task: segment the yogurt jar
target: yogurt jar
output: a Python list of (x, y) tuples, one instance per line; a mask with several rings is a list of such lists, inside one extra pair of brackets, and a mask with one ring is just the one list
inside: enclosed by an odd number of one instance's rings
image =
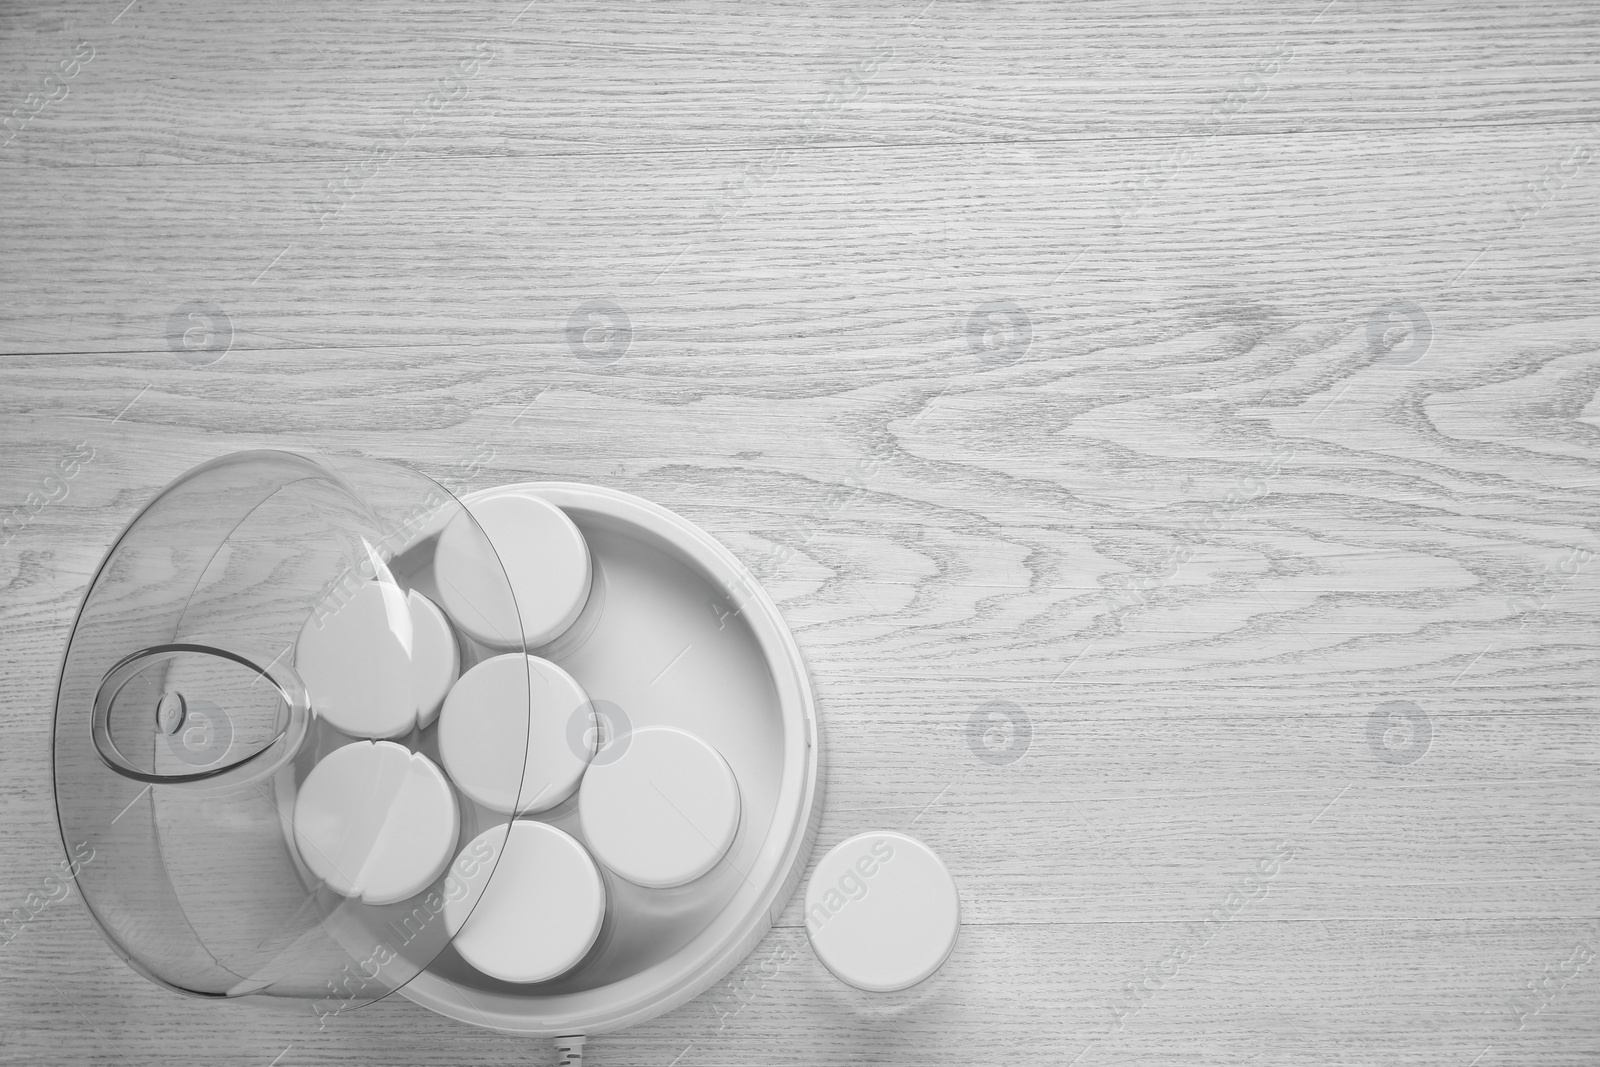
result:
[(451, 878), (460, 877), (464, 890), (447, 893), (444, 915), (456, 952), (485, 975), (510, 983), (531, 984), (558, 978), (580, 963), (596, 943), (606, 917), (607, 898), (601, 873), (581, 844), (560, 829), (542, 822), (517, 818), (507, 827), (496, 827), (478, 836), (463, 849)]

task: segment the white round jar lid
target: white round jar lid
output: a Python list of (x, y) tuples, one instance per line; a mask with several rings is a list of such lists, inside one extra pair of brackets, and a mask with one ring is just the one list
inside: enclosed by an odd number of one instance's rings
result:
[[(476, 495), (466, 508), (470, 515), (458, 515), (443, 529), (436, 547), (433, 568), (443, 607), (453, 620), (476, 641), (494, 648), (515, 648), (519, 643), (529, 652), (550, 643), (575, 622), (589, 595), (593, 566), (587, 545), (577, 526), (560, 508), (536, 495), (511, 487)], [(478, 605), (499, 604), (508, 579), (523, 633), (509, 635), (486, 619)], [(483, 540), (471, 526), (475, 518), (499, 560), (482, 560)]]
[(417, 711), (417, 726), (426, 728), (437, 718), (448, 692), (459, 677), (460, 653), (454, 632), (444, 613), (432, 600), (413, 590), (406, 597), (414, 625), (411, 655), (413, 689)]
[(579, 815), (584, 834), (598, 861), (627, 881), (648, 888), (668, 888), (688, 883), (710, 871), (729, 850), (739, 825), (741, 806), (738, 782), (721, 754), (700, 738), (674, 727), (654, 726), (640, 729), (612, 740), (589, 767), (579, 791)]
[(328, 598), (304, 624), (297, 639), (294, 666), (307, 690), (314, 713), (351, 737), (373, 739), (400, 737), (432, 722), (459, 671), (459, 652), (453, 630), (442, 612), (431, 600), (414, 590), (406, 591), (389, 581), (365, 581), (348, 594)]
[(316, 764), (299, 789), (292, 815), (296, 850), (312, 873), (341, 895), (379, 906), (410, 898), (429, 886), (443, 871), (454, 851), (458, 830), (458, 807), (454, 792), (438, 767), (425, 756), (388, 741), (357, 741), (332, 751)]
[(595, 943), (604, 921), (606, 900), (603, 880), (594, 862), (576, 839), (555, 827), (537, 821), (519, 820), (484, 832), (465, 847), (456, 862), (452, 879), (460, 877), (467, 892), (447, 891), (444, 914), (455, 948), (469, 964), (491, 977), (514, 983), (533, 983), (557, 978), (581, 961)]
[(547, 810), (569, 797), (578, 786), (593, 753), (594, 731), (584, 731), (589, 715), (589, 697), (573, 677), (554, 663), (517, 652), (486, 659), (460, 678), (445, 699), (438, 730), (441, 757), (452, 780), (469, 798), (501, 814), (526, 814)]
[(928, 978), (940, 968), (954, 948), (959, 927), (959, 897), (954, 881), (940, 858), (920, 841), (896, 832), (869, 832), (852, 837), (832, 849), (815, 867), (806, 891), (806, 930), (815, 954), (836, 977), (859, 989), (881, 993), (905, 989)]

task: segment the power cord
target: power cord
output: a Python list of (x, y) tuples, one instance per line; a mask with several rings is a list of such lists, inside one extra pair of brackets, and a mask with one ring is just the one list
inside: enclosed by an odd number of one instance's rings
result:
[(555, 1039), (555, 1048), (558, 1055), (558, 1067), (581, 1067), (583, 1060), (583, 1052), (585, 1035), (576, 1035), (559, 1037)]

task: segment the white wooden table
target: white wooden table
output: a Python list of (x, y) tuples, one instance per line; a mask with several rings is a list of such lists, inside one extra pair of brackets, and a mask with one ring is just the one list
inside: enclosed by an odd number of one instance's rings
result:
[[(274, 447), (397, 458), (459, 490), (545, 477), (609, 484), (678, 509), (750, 562), (780, 601), (809, 661), (827, 734), (824, 847), (865, 829), (907, 830), (941, 852), (960, 883), (964, 926), (952, 961), (925, 989), (881, 999), (847, 991), (808, 952), (798, 904), (725, 986), (658, 1020), (590, 1042), (592, 1063), (625, 1064), (1592, 1064), (1600, 1057), (1600, 812), (1597, 668), (1600, 664), (1600, 11), (1578, 0), (1522, 4), (1259, 2), (735, 4), (193, 2), (96, 0), (0, 9), (6, 127), (0, 134), (0, 640), (0, 911), (24, 905), (59, 861), (48, 756), (55, 670), (79, 599), (102, 553), (144, 500), (193, 464), (238, 449)], [(516, 1064), (548, 1062), (548, 1046), (456, 1024), (395, 998), (313, 1030), (308, 1015), (188, 1001), (152, 987), (111, 955), (75, 897), (48, 905), (0, 949), (0, 1064)]]

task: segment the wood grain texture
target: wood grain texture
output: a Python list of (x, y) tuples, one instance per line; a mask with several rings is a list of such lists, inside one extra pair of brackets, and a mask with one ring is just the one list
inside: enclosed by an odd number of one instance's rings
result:
[[(0, 87), (29, 120), (0, 135), (0, 519), (13, 515), (1, 552), (0, 909), (20, 904), (57, 862), (47, 750), (55, 671), (78, 600), (103, 551), (144, 500), (191, 465), (238, 448), (283, 447), (405, 460), (457, 491), (536, 477), (596, 482), (648, 496), (696, 521), (749, 562), (780, 602), (812, 668), (829, 754), (821, 848), (868, 828), (913, 832), (944, 855), (964, 895), (961, 943), (929, 986), (886, 998), (848, 992), (808, 952), (797, 906), (726, 983), (674, 1013), (589, 1045), (596, 1065), (908, 1063), (1584, 1065), (1596, 1061), (1600, 973), (1554, 978), (1600, 919), (1600, 580), (1600, 16), (1577, 0), (1515, 5), (1330, 3), (844, 4), (267, 4), (237, 10), (169, 0), (10, 5), (0, 13)], [(114, 960), (76, 900), (54, 904), (0, 950), (0, 1064), (516, 1064), (549, 1062), (546, 1046), (456, 1024), (396, 999), (329, 1024), (244, 1004), (206, 1005), (166, 995)], [(632, 332), (614, 363), (572, 344), (569, 317), (593, 299), (623, 307)], [(171, 318), (197, 300), (227, 317), (227, 353), (187, 350)], [(1226, 921), (1204, 925), (1275, 848), (1294, 855)], [(1000, 301), (1026, 317), (1027, 343), (974, 317)], [(63, 484), (44, 480), (81, 443), (94, 457)], [(1415, 729), (1372, 716), (1402, 700), (1426, 717)], [(984, 739), (1026, 751), (1009, 764), (981, 760)]]

